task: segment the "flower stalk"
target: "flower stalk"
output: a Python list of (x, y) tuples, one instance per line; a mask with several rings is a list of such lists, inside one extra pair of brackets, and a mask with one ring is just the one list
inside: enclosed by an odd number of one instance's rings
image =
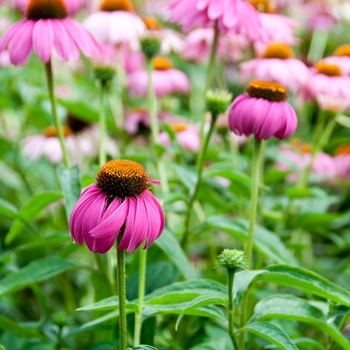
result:
[(57, 114), (56, 103), (54, 93), (54, 89), (53, 74), (51, 60), (49, 60), (49, 62), (45, 64), (45, 68), (47, 79), (49, 95), (54, 123), (57, 130), (57, 134), (59, 139), (63, 155), (63, 159), (65, 167), (69, 170), (70, 166), (69, 159), (64, 136), (61, 122)]
[(100, 130), (99, 151), (99, 164), (101, 168), (104, 164), (105, 164), (107, 159), (106, 152), (106, 116), (105, 103), (104, 105), (105, 99), (106, 88), (105, 83), (101, 82), (100, 95), (100, 113), (99, 124)]

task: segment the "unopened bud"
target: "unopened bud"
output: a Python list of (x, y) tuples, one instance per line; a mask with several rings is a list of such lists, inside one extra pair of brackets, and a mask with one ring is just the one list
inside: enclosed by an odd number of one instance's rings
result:
[(225, 113), (232, 99), (232, 94), (225, 90), (209, 90), (206, 94), (206, 108), (212, 115), (215, 119), (218, 115)]
[(157, 56), (160, 52), (161, 44), (160, 39), (156, 36), (147, 36), (140, 39), (140, 43), (141, 47), (143, 53), (147, 59), (151, 59)]
[(244, 252), (239, 250), (233, 249), (224, 249), (219, 255), (217, 261), (217, 266), (222, 266), (227, 269), (234, 270), (246, 269), (247, 267), (247, 260)]

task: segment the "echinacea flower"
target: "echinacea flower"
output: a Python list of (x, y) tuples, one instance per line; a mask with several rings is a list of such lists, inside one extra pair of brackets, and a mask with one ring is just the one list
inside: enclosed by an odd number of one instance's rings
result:
[(259, 55), (266, 49), (266, 45), (273, 43), (284, 43), (288, 45), (293, 45), (299, 42), (295, 36), (293, 31), (301, 25), (295, 20), (291, 18), (275, 13), (277, 9), (277, 5), (276, 1), (272, 0), (248, 0), (254, 7), (258, 11), (258, 15), (262, 26), (267, 32), (267, 41), (256, 40), (254, 43), (254, 47), (256, 51)]
[(242, 0), (173, 0), (169, 3), (170, 13), (170, 20), (181, 25), (184, 31), (187, 32), (195, 27), (204, 27), (213, 26), (217, 20), (219, 29), (223, 32), (229, 30), (235, 31), (237, 33), (244, 32), (250, 39), (266, 39), (266, 32), (262, 27), (256, 10), (248, 1)]
[[(200, 137), (198, 129), (194, 126), (185, 124), (171, 124), (170, 126), (173, 131), (175, 131), (176, 139), (179, 144), (183, 149), (194, 152), (198, 152), (200, 148)], [(171, 147), (172, 142), (167, 132), (161, 132), (159, 136), (159, 143), (166, 147)]]
[(93, 13), (86, 18), (83, 25), (94, 35), (97, 40), (103, 44), (107, 44), (116, 45), (128, 43), (135, 40), (146, 31), (146, 27), (142, 20), (134, 12), (134, 6), (131, 0), (103, 0), (100, 7), (100, 11)]
[(287, 96), (287, 90), (283, 85), (276, 83), (257, 80), (250, 83), (247, 89), (247, 94), (243, 94), (237, 97), (230, 106), (228, 114), (230, 130), (239, 135), (243, 135), (248, 136), (253, 134), (256, 140), (266, 140), (274, 136), (279, 139), (283, 139), (292, 136), (297, 127), (297, 117), (293, 108), (286, 102)]
[(340, 46), (335, 50), (333, 55), (328, 57), (324, 57), (323, 61), (329, 64), (334, 64), (338, 66), (344, 74), (349, 75), (350, 73), (350, 44), (345, 44)]
[[(296, 144), (294, 145), (281, 145), (278, 150), (278, 161), (276, 165), (277, 169), (290, 172), (290, 173), (287, 177), (287, 181), (292, 182), (297, 182), (302, 172), (310, 163), (312, 161), (311, 146), (302, 144)], [(337, 173), (335, 159), (329, 155), (323, 152), (319, 152), (314, 159), (311, 171), (314, 182), (319, 183), (336, 179)]]
[(349, 108), (350, 104), (350, 79), (348, 76), (344, 75), (340, 68), (335, 64), (331, 64), (321, 61), (315, 65), (311, 72), (312, 73), (309, 81), (305, 88), (305, 98), (308, 100), (316, 100), (322, 109), (334, 111), (336, 112), (343, 111)]
[(336, 149), (335, 154), (334, 160), (336, 168), (338, 178), (342, 179), (346, 181), (350, 181), (350, 144), (343, 144)]
[(80, 245), (85, 242), (90, 251), (103, 254), (110, 250), (119, 235), (123, 235), (117, 248), (121, 250), (127, 249), (127, 252), (133, 252), (145, 241), (145, 250), (160, 236), (164, 228), (165, 220), (163, 209), (158, 201), (148, 189), (149, 183), (157, 184), (161, 182), (149, 179), (142, 165), (133, 161), (125, 160), (113, 160), (104, 164), (98, 173), (96, 179), (96, 183), (85, 189), (72, 211), (69, 224), (71, 235), (74, 241)]
[(24, 13), (24, 19), (15, 23), (5, 32), (0, 41), (0, 52), (8, 47), (11, 62), (16, 65), (23, 65), (29, 57), (32, 50), (36, 53), (40, 60), (47, 64), (50, 61), (52, 52), (55, 52), (59, 59), (63, 61), (70, 59), (77, 61), (79, 57), (79, 49), (86, 56), (90, 57), (99, 51), (98, 45), (89, 33), (82, 27), (80, 23), (68, 17), (67, 8), (63, 0), (29, 0)]
[(289, 89), (295, 92), (303, 88), (308, 82), (310, 78), (310, 72), (306, 65), (301, 61), (295, 58), (292, 50), (288, 45), (281, 43), (276, 43), (268, 46), (260, 58), (255, 59), (242, 63), (241, 68), (240, 81), (244, 84), (251, 78), (261, 80), (272, 81), (277, 82), (285, 86)]
[[(157, 57), (152, 60), (153, 67), (152, 76), (154, 90), (157, 97), (178, 93), (187, 94), (190, 90), (190, 83), (188, 77), (182, 71), (175, 69), (169, 59), (162, 57)], [(131, 96), (139, 96), (146, 97), (148, 93), (148, 75), (146, 70), (138, 70), (129, 75), (128, 80), (128, 87), (129, 87)]]

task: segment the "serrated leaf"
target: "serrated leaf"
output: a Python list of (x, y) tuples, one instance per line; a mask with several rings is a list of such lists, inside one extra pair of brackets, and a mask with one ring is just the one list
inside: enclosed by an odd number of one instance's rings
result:
[(308, 323), (318, 328), (328, 335), (336, 342), (345, 348), (350, 348), (349, 343), (336, 326), (331, 323), (327, 323), (327, 317), (319, 308), (315, 307), (312, 303), (300, 298), (298, 298), (292, 295), (274, 295), (264, 299), (257, 303), (254, 309), (254, 314), (251, 321), (264, 320), (275, 318), (281, 318), (285, 320), (291, 320)]
[(73, 208), (80, 196), (81, 192), (80, 180), (79, 173), (79, 167), (77, 164), (69, 169), (65, 168), (62, 164), (57, 167), (57, 173), (58, 177), (65, 200), (65, 209), (68, 221), (69, 221), (70, 215)]
[(200, 296), (188, 303), (187, 307), (182, 310), (176, 322), (175, 329), (176, 330), (178, 329), (178, 325), (179, 325), (183, 317), (190, 311), (203, 306), (214, 305), (226, 305), (226, 300), (225, 298), (221, 298), (208, 296)]
[(28, 202), (22, 208), (19, 213), (21, 219), (15, 219), (6, 237), (5, 242), (6, 244), (10, 244), (20, 233), (22, 229), (25, 225), (23, 222), (31, 222), (38, 213), (44, 208), (48, 205), (62, 198), (63, 198), (63, 194), (59, 192), (45, 192), (36, 194), (30, 198)]
[(184, 253), (178, 241), (175, 237), (169, 230), (165, 228), (162, 234), (154, 243), (166, 254), (169, 259), (177, 268), (184, 278), (188, 280), (192, 280), (196, 278), (197, 274), (190, 263), (187, 257)]
[[(289, 250), (285, 246), (279, 237), (272, 232), (258, 225), (255, 225), (254, 248), (261, 253), (278, 263), (285, 263), (294, 265), (298, 265), (298, 262)], [(243, 241), (247, 241), (248, 237), (248, 227), (249, 225), (247, 220), (239, 219), (235, 218), (235, 220), (224, 215), (216, 215), (210, 217), (204, 222), (193, 229), (196, 232), (200, 232), (209, 229), (216, 229), (227, 233)]]
[(273, 324), (265, 322), (258, 322), (256, 323), (249, 324), (240, 331), (248, 331), (257, 335), (261, 337), (274, 344), (283, 350), (299, 350), (294, 344), (286, 333), (282, 330)]
[(81, 267), (83, 266), (66, 260), (53, 258), (47, 258), (45, 259), (37, 260), (32, 262), (26, 266), (22, 268), (16, 272), (10, 274), (1, 280), (0, 285), (0, 296), (20, 290), (26, 287), (31, 284), (41, 282), (73, 268)]

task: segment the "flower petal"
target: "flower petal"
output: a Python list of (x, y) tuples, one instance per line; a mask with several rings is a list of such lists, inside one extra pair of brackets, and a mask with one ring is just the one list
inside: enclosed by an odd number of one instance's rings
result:
[(118, 247), (119, 250), (127, 249), (130, 243), (132, 236), (134, 232), (134, 226), (135, 218), (136, 214), (137, 204), (136, 200), (133, 198), (126, 198), (125, 201), (128, 201), (129, 207), (126, 222), (126, 224), (122, 239)]
[(54, 37), (53, 31), (52, 24), (50, 19), (41, 19), (36, 22), (33, 31), (33, 48), (40, 60), (46, 63), (49, 62), (53, 46), (53, 35)]

